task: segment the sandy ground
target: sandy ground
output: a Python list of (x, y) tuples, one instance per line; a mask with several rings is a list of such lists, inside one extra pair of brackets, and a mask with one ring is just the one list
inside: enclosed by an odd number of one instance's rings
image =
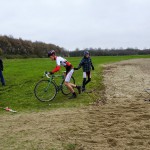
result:
[(47, 112), (31, 113), (20, 113), (13, 115), (7, 114), (0, 115), (1, 120), (0, 123), (0, 149), (7, 150), (71, 150), (150, 150), (150, 102), (144, 100), (147, 95), (143, 90), (150, 87), (150, 59), (135, 59), (112, 64), (104, 66), (104, 81), (105, 89), (103, 99), (106, 103), (102, 106), (101, 100), (93, 105), (85, 108), (59, 109)]

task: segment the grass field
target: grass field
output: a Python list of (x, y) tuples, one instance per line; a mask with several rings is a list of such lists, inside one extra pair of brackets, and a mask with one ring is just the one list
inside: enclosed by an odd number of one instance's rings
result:
[[(68, 107), (78, 107), (88, 105), (93, 102), (97, 100), (97, 95), (96, 95), (92, 93), (83, 93), (79, 95), (78, 95), (77, 99), (71, 100), (69, 100), (67, 96), (64, 96), (60, 91), (54, 100), (50, 102), (41, 102), (39, 101), (35, 98), (33, 90), (36, 83), (40, 80), (42, 76), (44, 71), (49, 71), (54, 68), (56, 64), (54, 62), (47, 58), (35, 58), (33, 59), (7, 59), (3, 60), (4, 64), (4, 72), (3, 72), (6, 82), (6, 86), (4, 87), (3, 88), (0, 84), (0, 105), (1, 107), (5, 107), (7, 106), (15, 110), (20, 111), (39, 111), (46, 110), (63, 107), (65, 108)], [(137, 56), (107, 56), (92, 57), (92, 60), (95, 67), (95, 69), (92, 73), (92, 81), (87, 87), (88, 90), (93, 89), (97, 89), (98, 92), (102, 87), (102, 75), (101, 73), (102, 69), (101, 65), (103, 64), (115, 62), (123, 60), (131, 59), (136, 58), (150, 58), (150, 55), (142, 56)], [(75, 71), (74, 75), (76, 82), (77, 86), (82, 84), (82, 69), (81, 69), (77, 71)], [(76, 57), (72, 58), (67, 58), (76, 68), (81, 59), (82, 58)], [(61, 74), (64, 69), (65, 68), (61, 68), (61, 71), (57, 74)], [(0, 113), (4, 112), (1, 108)]]

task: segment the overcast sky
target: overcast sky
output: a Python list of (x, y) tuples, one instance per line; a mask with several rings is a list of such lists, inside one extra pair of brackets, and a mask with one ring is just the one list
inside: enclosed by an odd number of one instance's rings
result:
[(81, 49), (88, 48), (121, 48), (119, 47), (125, 48), (130, 47), (134, 48), (136, 47), (141, 49), (146, 48), (150, 48), (150, 0), (0, 0), (0, 35), (11, 35), (15, 38), (21, 38), (25, 40), (37, 41), (41, 41), (47, 43), (51, 43), (63, 47), (68, 50), (74, 50), (77, 48)]

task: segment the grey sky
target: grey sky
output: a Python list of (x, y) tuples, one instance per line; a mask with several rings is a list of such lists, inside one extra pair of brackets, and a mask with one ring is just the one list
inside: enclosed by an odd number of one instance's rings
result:
[(144, 48), (150, 48), (150, 0), (0, 0), (0, 35), (11, 35), (15, 38), (21, 37), (22, 39), (34, 41), (40, 41), (48, 43), (52, 43), (65, 48), (68, 50), (73, 50), (77, 48), (81, 48), (80, 49), (93, 47), (94, 48), (118, 48), (122, 47), (124, 48), (131, 47), (135, 48), (136, 47), (143, 49)]

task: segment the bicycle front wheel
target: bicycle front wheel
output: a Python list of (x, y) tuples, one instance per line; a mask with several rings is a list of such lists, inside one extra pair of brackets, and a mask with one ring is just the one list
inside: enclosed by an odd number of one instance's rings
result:
[[(64, 80), (62, 85), (62, 89), (61, 90), (64, 95), (69, 95), (71, 93), (67, 86), (65, 86), (64, 82), (66, 81)], [(70, 80), (70, 83), (75, 84), (75, 80), (73, 76), (72, 76)]]
[(37, 99), (43, 102), (47, 102), (53, 100), (55, 97), (57, 93), (57, 89), (54, 83), (53, 82), (49, 82), (49, 80), (40, 80), (36, 85), (34, 89), (34, 93)]

